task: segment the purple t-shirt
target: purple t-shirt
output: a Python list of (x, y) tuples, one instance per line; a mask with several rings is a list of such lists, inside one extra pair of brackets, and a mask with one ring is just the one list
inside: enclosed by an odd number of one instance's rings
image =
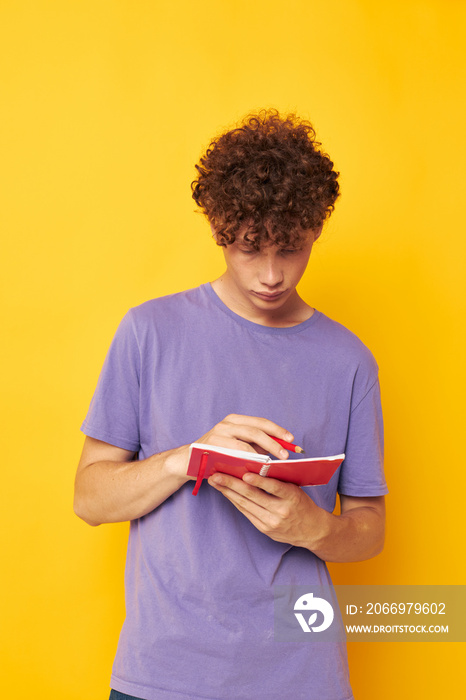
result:
[[(288, 329), (260, 326), (237, 315), (225, 306), (208, 283), (198, 288), (150, 301), (129, 311), (121, 322), (108, 354), (82, 431), (87, 435), (139, 454), (139, 459), (195, 441), (230, 413), (265, 417), (290, 430), (308, 457), (346, 453), (346, 458), (327, 486), (304, 487), (320, 507), (333, 511), (337, 492), (351, 496), (377, 496), (387, 493), (382, 467), (383, 439), (377, 366), (369, 350), (348, 330), (316, 310), (309, 320)], [(150, 514), (131, 522), (126, 567), (126, 613), (110, 684), (119, 691), (148, 700), (266, 700), (282, 700), (287, 697), (321, 700), (348, 700), (352, 698), (344, 643), (285, 643), (274, 640), (274, 586), (331, 584), (326, 564), (308, 550), (274, 541), (257, 530), (229, 501), (205, 482), (195, 498), (189, 481)]]

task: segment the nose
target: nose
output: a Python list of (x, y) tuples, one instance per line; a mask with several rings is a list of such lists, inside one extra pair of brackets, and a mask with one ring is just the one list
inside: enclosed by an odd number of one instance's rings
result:
[(279, 286), (284, 281), (283, 272), (280, 260), (274, 251), (264, 251), (261, 257), (261, 265), (259, 273), (259, 282), (265, 286), (272, 288)]

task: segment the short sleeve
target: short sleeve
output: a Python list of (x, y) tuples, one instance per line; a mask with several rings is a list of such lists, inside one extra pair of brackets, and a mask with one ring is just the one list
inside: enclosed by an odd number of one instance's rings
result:
[(351, 410), (344, 461), (341, 469), (338, 488), (340, 494), (357, 497), (373, 497), (388, 493), (387, 485), (385, 480), (383, 463), (384, 447), (383, 422), (380, 395), (380, 386), (377, 378), (362, 399)]
[(140, 352), (130, 310), (120, 323), (107, 354), (89, 410), (81, 428), (86, 435), (124, 449), (136, 452), (140, 449), (139, 418)]

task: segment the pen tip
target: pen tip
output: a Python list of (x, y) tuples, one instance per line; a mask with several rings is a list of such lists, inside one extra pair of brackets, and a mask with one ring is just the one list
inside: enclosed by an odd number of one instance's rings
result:
[(303, 448), (301, 447), (296, 447), (296, 452), (304, 454), (305, 452)]

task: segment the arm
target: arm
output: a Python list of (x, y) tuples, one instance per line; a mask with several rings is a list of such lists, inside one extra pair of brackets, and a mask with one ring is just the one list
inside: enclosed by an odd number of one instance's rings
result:
[(306, 548), (325, 561), (336, 562), (361, 561), (375, 556), (382, 551), (384, 539), (385, 510), (384, 497), (364, 498), (341, 496), (341, 515), (334, 515), (317, 506), (309, 496), (297, 486), (250, 473), (245, 475), (242, 480), (218, 473), (209, 478), (209, 483), (220, 491), (262, 532), (275, 540)]
[[(134, 453), (87, 436), (76, 475), (74, 509), (76, 514), (91, 525), (132, 520), (143, 516), (155, 509), (192, 477), (186, 475), (188, 460), (189, 446), (185, 445), (135, 462)], [(229, 415), (198, 440), (202, 443), (256, 452), (253, 445), (280, 458), (286, 458), (289, 454), (269, 436), (274, 435), (288, 441), (294, 437), (284, 429), (267, 419), (236, 415)]]
[(181, 467), (187, 460), (187, 447), (177, 449), (154, 455), (144, 460), (134, 461), (134, 453), (92, 438), (86, 437), (75, 480), (74, 510), (77, 515), (90, 525), (131, 520), (144, 515), (151, 511), (177, 490), (190, 478), (183, 474)]
[(360, 561), (372, 558), (382, 552), (384, 546), (385, 532), (385, 497), (352, 497), (341, 495), (341, 514), (337, 516), (326, 512), (327, 534), (323, 538), (317, 550), (313, 550), (320, 558), (335, 562)]

